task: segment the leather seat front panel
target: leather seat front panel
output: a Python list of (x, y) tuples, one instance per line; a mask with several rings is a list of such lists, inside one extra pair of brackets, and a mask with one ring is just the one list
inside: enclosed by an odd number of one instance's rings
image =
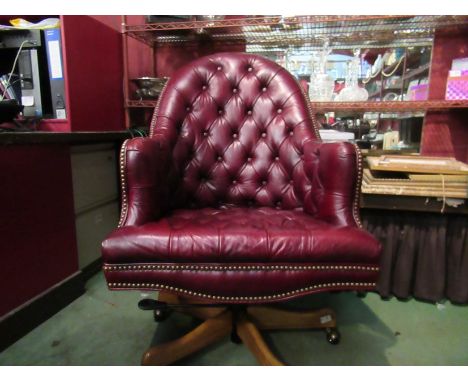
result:
[(310, 215), (299, 210), (283, 210), (266, 207), (254, 208), (233, 207), (220, 209), (177, 210), (168, 216), (157, 221), (138, 226), (130, 226), (122, 227), (112, 233), (103, 243), (103, 254), (105, 262), (109, 264), (134, 263), (181, 262), (210, 263), (255, 262), (278, 263), (282, 262), (329, 263), (353, 263), (378, 264), (380, 249), (380, 243), (367, 232), (355, 227), (335, 226), (314, 218)]
[(136, 289), (141, 290), (161, 290), (189, 297), (195, 297), (223, 302), (239, 303), (252, 302), (256, 303), (278, 301), (321, 291), (340, 290), (373, 290), (378, 277), (378, 266), (367, 265), (305, 264), (254, 264), (250, 263), (236, 264), (196, 264), (192, 263), (176, 264), (161, 263), (157, 264), (143, 264), (136, 264), (104, 265), (104, 272), (110, 288), (116, 290)]

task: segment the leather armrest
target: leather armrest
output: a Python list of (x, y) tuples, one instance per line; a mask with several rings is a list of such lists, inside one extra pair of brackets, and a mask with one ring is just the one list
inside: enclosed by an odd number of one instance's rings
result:
[(304, 210), (323, 220), (335, 225), (344, 226), (361, 226), (359, 215), (359, 198), (362, 176), (362, 159), (359, 149), (354, 145), (348, 142), (336, 142), (328, 143), (309, 141), (304, 146), (305, 161), (304, 165), (306, 174), (312, 182), (312, 188), (304, 204)]
[(141, 225), (149, 221), (156, 220), (160, 217), (163, 204), (164, 192), (167, 182), (165, 181), (166, 155), (161, 141), (153, 138), (135, 138), (127, 140), (123, 143), (120, 156), (120, 166), (122, 201), (122, 208), (119, 226)]

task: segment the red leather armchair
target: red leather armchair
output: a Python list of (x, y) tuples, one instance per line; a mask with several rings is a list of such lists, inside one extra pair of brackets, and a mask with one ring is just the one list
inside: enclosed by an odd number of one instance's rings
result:
[(263, 364), (281, 364), (278, 360), (264, 348), (257, 329), (292, 327), (327, 327), (331, 343), (337, 340), (335, 316), (329, 309), (317, 313), (280, 311), (263, 305), (318, 292), (342, 290), (363, 291), (373, 289), (378, 276), (380, 248), (378, 241), (361, 228), (358, 206), (362, 162), (358, 147), (349, 143), (321, 143), (310, 103), (293, 76), (280, 66), (262, 57), (240, 53), (224, 53), (203, 57), (178, 70), (170, 79), (162, 93), (152, 119), (150, 137), (127, 140), (122, 147), (120, 160), (122, 209), (119, 226), (103, 243), (104, 272), (110, 289), (160, 290), (160, 301), (176, 305), (181, 302), (218, 304), (218, 308), (200, 309), (198, 305), (184, 310), (207, 320), (190, 335), (190, 347), (176, 342), (151, 348), (143, 358), (143, 364), (168, 364), (229, 333), (233, 320), (239, 336)]

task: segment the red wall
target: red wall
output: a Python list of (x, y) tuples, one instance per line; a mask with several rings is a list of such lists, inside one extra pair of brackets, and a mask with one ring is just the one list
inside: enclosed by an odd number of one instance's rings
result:
[[(431, 111), (426, 113), (421, 144), (421, 154), (425, 155), (454, 157), (458, 160), (468, 162), (468, 130), (466, 126), (468, 119), (468, 114), (466, 110), (453, 110), (444, 112)], [(457, 28), (443, 33), (439, 32), (435, 35), (430, 75), (430, 82), (429, 100), (444, 100), (448, 73), (454, 58), (468, 57), (468, 29), (461, 29)]]
[(123, 86), (122, 41), (120, 33), (113, 27), (116, 23), (113, 17), (118, 16), (101, 16), (101, 19), (87, 16), (62, 16), (62, 22), (66, 70), (69, 99), (68, 116), (71, 122), (71, 131), (115, 131), (124, 129)]
[(225, 44), (215, 43), (210, 40), (204, 40), (187, 47), (174, 47), (172, 46), (160, 47), (156, 50), (155, 61), (156, 70), (158, 76), (171, 76), (173, 72), (182, 66), (200, 57), (218, 52), (234, 51), (243, 52), (245, 51), (245, 44), (241, 43), (237, 44), (231, 44), (227, 46)]
[(75, 234), (73, 199), (69, 146), (53, 145), (42, 146), (38, 145), (14, 145), (0, 147), (0, 199), (1, 203), (0, 230), (0, 249), (1, 267), (0, 288), (1, 292), (0, 307), (0, 317), (79, 270)]
[[(129, 78), (134, 78), (144, 76), (152, 75), (152, 71), (151, 56), (152, 50), (150, 46), (139, 41), (133, 38), (128, 38), (128, 45), (129, 61), (131, 61), (129, 69)], [(102, 15), (100, 16), (89, 16), (92, 18), (119, 33), (119, 37), (121, 40), (122, 16), (108, 16)], [(126, 23), (130, 25), (135, 24), (144, 24), (145, 20), (144, 16), (133, 15), (126, 17)], [(119, 51), (121, 62), (123, 59), (123, 52)]]

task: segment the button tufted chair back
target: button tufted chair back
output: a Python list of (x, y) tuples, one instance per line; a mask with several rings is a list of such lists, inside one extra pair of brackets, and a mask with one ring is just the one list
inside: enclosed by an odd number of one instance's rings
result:
[(312, 184), (304, 172), (303, 157), (303, 147), (308, 140), (318, 140), (318, 131), (307, 100), (300, 86), (292, 75), (276, 63), (256, 55), (241, 53), (220, 53), (197, 59), (179, 70), (171, 77), (162, 93), (151, 123), (151, 136), (157, 138), (164, 150), (169, 150), (171, 161), (167, 163), (169, 176), (168, 189), (170, 204), (167, 208), (188, 207), (192, 208), (234, 206), (264, 206), (285, 209), (302, 208), (304, 196), (310, 192)]

